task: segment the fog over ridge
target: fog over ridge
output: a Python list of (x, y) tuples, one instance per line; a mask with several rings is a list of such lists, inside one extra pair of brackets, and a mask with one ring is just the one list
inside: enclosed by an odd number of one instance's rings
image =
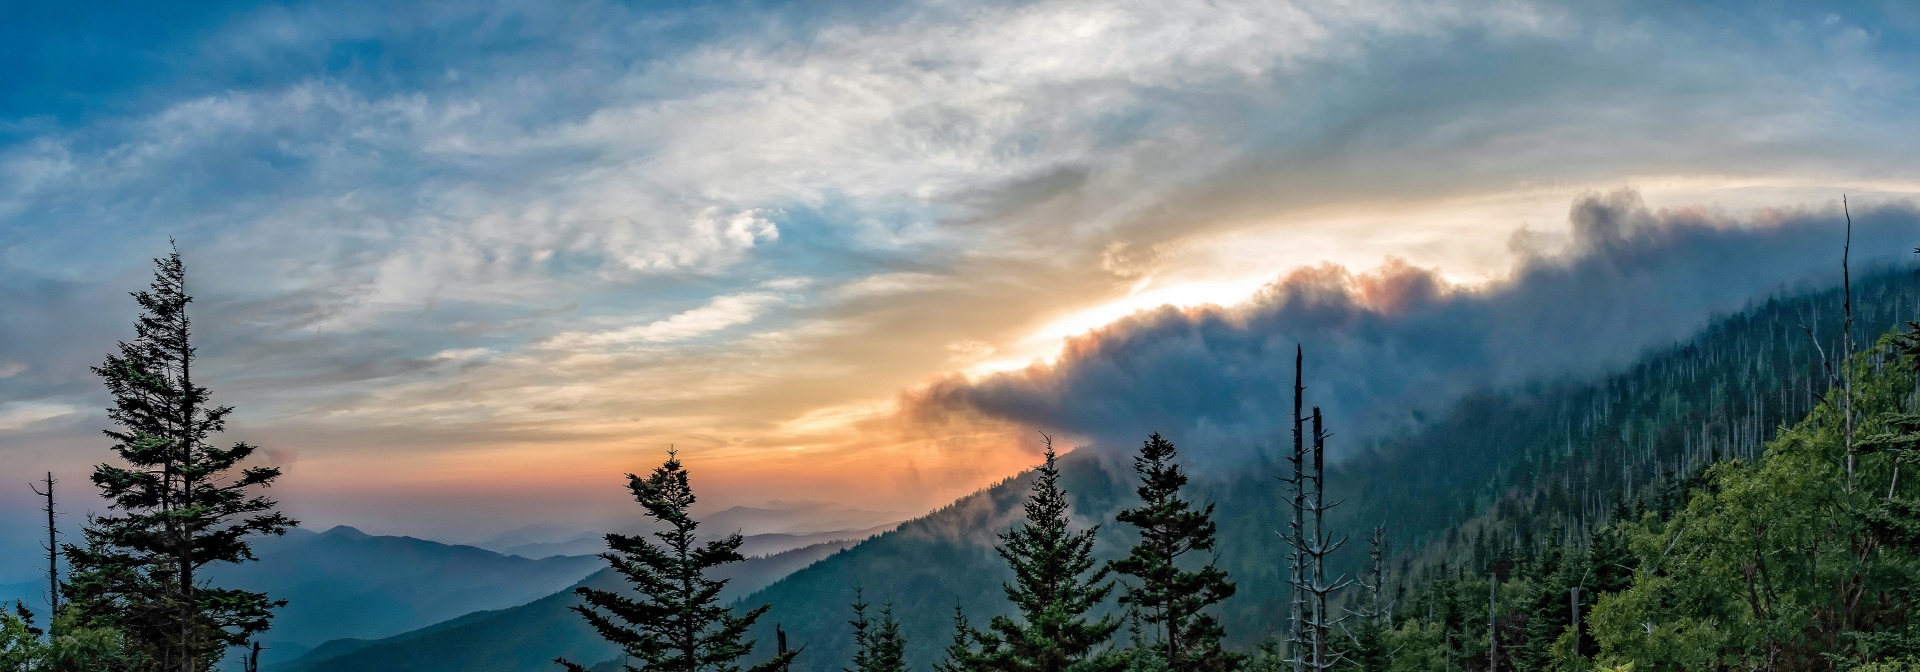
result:
[[(1150, 309), (1070, 340), (1055, 361), (973, 379), (954, 374), (904, 396), (905, 413), (923, 423), (970, 417), (1056, 431), (1102, 448), (1127, 450), (1156, 430), (1182, 443), (1189, 460), (1202, 470), (1242, 466), (1287, 427), (1295, 345), (1305, 348), (1309, 404), (1322, 407), (1337, 438), (1330, 446), (1337, 458), (1473, 390), (1560, 376), (1596, 374), (1628, 363), (1649, 349), (1686, 338), (1714, 318), (1773, 294), (1839, 281), (1845, 221), (1839, 205), (1767, 210), (1740, 219), (1702, 208), (1649, 210), (1634, 189), (1578, 197), (1569, 209), (1570, 236), (1557, 247), (1544, 235), (1522, 229), (1511, 242), (1519, 258), (1510, 276), (1480, 288), (1451, 284), (1436, 271), (1393, 260), (1367, 273), (1328, 264), (1293, 270), (1241, 306)], [(1920, 206), (1904, 201), (1853, 210), (1852, 264), (1856, 274), (1898, 263), (1920, 242)]]

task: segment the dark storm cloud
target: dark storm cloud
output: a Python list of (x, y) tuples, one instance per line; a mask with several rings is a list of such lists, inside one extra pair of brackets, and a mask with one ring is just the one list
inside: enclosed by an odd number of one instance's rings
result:
[[(1719, 314), (1798, 283), (1837, 281), (1844, 232), (1839, 208), (1765, 212), (1744, 223), (1696, 210), (1649, 211), (1632, 190), (1579, 198), (1570, 208), (1571, 240), (1557, 254), (1527, 249), (1529, 236), (1515, 236), (1523, 258), (1509, 279), (1478, 291), (1452, 287), (1434, 272), (1395, 262), (1361, 275), (1333, 265), (1299, 270), (1281, 279), (1243, 307), (1149, 310), (1071, 341), (1056, 363), (977, 379), (949, 378), (914, 396), (913, 413), (969, 412), (1086, 437), (1103, 446), (1127, 446), (1152, 430), (1191, 442), (1199, 459), (1228, 465), (1286, 427), (1296, 343), (1304, 347), (1310, 401), (1323, 407), (1348, 446), (1383, 433), (1471, 389), (1559, 375), (1589, 373), (1624, 363), (1646, 349), (1680, 340)], [(1920, 209), (1907, 202), (1854, 212), (1855, 269), (1891, 263), (1920, 241)]]

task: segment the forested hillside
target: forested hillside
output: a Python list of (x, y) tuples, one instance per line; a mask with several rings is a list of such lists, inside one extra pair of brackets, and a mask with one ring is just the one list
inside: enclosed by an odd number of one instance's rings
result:
[[(1764, 440), (1814, 406), (1826, 388), (1819, 351), (1836, 352), (1841, 298), (1836, 289), (1765, 300), (1738, 314), (1715, 320), (1694, 339), (1655, 351), (1624, 372), (1589, 381), (1541, 382), (1519, 390), (1490, 390), (1472, 395), (1417, 431), (1370, 446), (1329, 472), (1329, 490), (1346, 503), (1329, 513), (1329, 527), (1359, 538), (1385, 522), (1391, 548), (1416, 550), (1428, 561), (1476, 562), (1553, 533), (1580, 535), (1604, 522), (1621, 500), (1658, 497), (1664, 485), (1719, 458), (1757, 455)], [(853, 653), (846, 611), (822, 607), (847, 603), (858, 585), (874, 603), (891, 602), (907, 636), (908, 659), (916, 669), (932, 665), (946, 645), (956, 604), (977, 623), (1008, 609), (999, 587), (1011, 576), (993, 552), (994, 534), (1012, 525), (1028, 481), (1023, 474), (806, 569), (745, 600), (775, 605), (754, 636), (770, 643), (776, 622), (807, 648), (795, 669), (836, 670)], [(1245, 649), (1285, 629), (1285, 548), (1277, 534), (1287, 511), (1278, 463), (1230, 476), (1195, 479), (1195, 498), (1218, 504), (1220, 565), (1239, 583), (1239, 593), (1221, 606), (1230, 643)], [(1097, 554), (1114, 559), (1135, 541), (1111, 517), (1132, 502), (1130, 476), (1097, 455), (1130, 446), (1102, 446), (1068, 455), (1061, 464), (1078, 519), (1102, 526)], [(1872, 272), (1854, 281), (1855, 334), (1881, 334), (1920, 310), (1910, 270)], [(1368, 556), (1357, 543), (1330, 560), (1351, 574)], [(1396, 569), (1416, 566), (1407, 556)]]

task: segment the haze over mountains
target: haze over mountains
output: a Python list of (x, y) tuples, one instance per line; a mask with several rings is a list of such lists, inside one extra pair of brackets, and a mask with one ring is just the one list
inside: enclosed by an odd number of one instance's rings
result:
[[(563, 656), (576, 660), (603, 661), (615, 657), (619, 650), (601, 638), (570, 608), (578, 599), (569, 588), (537, 600), (507, 609), (478, 612), (422, 629), (378, 640), (338, 640), (321, 646), (274, 670), (289, 672), (445, 672), (471, 670), (551, 670), (553, 656)], [(716, 573), (730, 581), (721, 598), (727, 601), (741, 598), (797, 570), (857, 544), (857, 539), (825, 543), (735, 563)], [(579, 584), (609, 590), (624, 588), (624, 582), (610, 571), (602, 569)]]
[[(604, 572), (604, 533), (583, 533), (566, 523), (552, 523), (507, 531), (466, 546), (404, 536), (370, 535), (345, 525), (318, 532), (297, 527), (284, 536), (260, 538), (254, 546), (259, 562), (215, 567), (211, 580), (235, 588), (266, 591), (289, 604), (277, 611), (273, 628), (263, 640), (263, 662), (273, 669), (300, 659), (304, 665), (371, 648), (348, 661), (377, 660), (380, 652), (394, 649), (388, 638), (429, 643), (465, 637), (491, 623), (521, 624), (537, 619), (570, 636), (586, 655), (604, 648), (566, 606), (572, 603), (569, 588), (580, 583), (605, 587), (612, 578)], [(757, 507), (730, 507), (714, 513), (710, 529), (752, 531), (741, 550), (752, 559), (730, 570), (729, 600), (769, 584), (783, 575), (894, 526), (900, 513), (862, 510), (830, 503), (773, 501)], [(44, 609), (46, 584), (41, 580), (0, 585), (0, 602), (19, 600), (38, 611)], [(497, 647), (502, 640), (490, 634), (482, 639)], [(644, 533), (647, 526), (633, 525), (628, 532)], [(358, 669), (359, 662), (328, 669)], [(845, 529), (846, 525), (869, 525), (863, 529)]]
[[(1477, 392), (1422, 421), (1420, 428), (1353, 446), (1354, 457), (1332, 475), (1335, 492), (1348, 502), (1329, 520), (1339, 529), (1358, 532), (1385, 520), (1395, 547), (1410, 550), (1413, 558), (1448, 552), (1473, 534), (1534, 535), (1588, 524), (1625, 494), (1656, 491), (1671, 472), (1718, 457), (1751, 455), (1775, 427), (1803, 412), (1813, 400), (1778, 391), (1809, 388), (1818, 371), (1814, 344), (1798, 328), (1801, 320), (1838, 301), (1837, 291), (1788, 294), (1718, 318), (1690, 339), (1651, 351), (1612, 374), (1535, 381)], [(891, 603), (902, 616), (914, 667), (930, 666), (944, 645), (952, 608), (959, 605), (976, 621), (1007, 611), (997, 587), (1011, 577), (993, 551), (997, 534), (1015, 523), (1029, 479), (1023, 474), (869, 540), (822, 545), (737, 565), (724, 573), (736, 579), (726, 595), (743, 605), (774, 604), (755, 637), (764, 647), (777, 623), (808, 649), (794, 669), (821, 672), (837, 669), (849, 654), (845, 604), (859, 586), (874, 603)], [(285, 669), (299, 672), (492, 670), (514, 672), (542, 670), (551, 655), (603, 661), (614, 651), (565, 608), (574, 598), (562, 590), (527, 605), (482, 613), (374, 642), (338, 642)], [(1195, 481), (1196, 499), (1217, 503), (1223, 542), (1218, 558), (1240, 584), (1241, 593), (1220, 610), (1238, 646), (1248, 646), (1272, 632), (1282, 606), (1279, 542), (1271, 535), (1283, 491), (1273, 484), (1282, 465), (1266, 463), (1232, 474), (1215, 474)], [(1102, 527), (1098, 555), (1115, 558), (1133, 541), (1111, 515), (1132, 500), (1131, 476), (1096, 449), (1073, 452), (1061, 461), (1078, 522)], [(1854, 288), (1861, 331), (1875, 334), (1920, 311), (1914, 267), (1856, 275)], [(603, 572), (585, 582), (596, 587), (619, 587)], [(1358, 553), (1337, 559), (1342, 572), (1355, 568)], [(1631, 438), (1648, 427), (1665, 428), (1643, 439)], [(1187, 449), (1204, 453), (1210, 446), (1192, 442)]]
[[(900, 512), (870, 511), (830, 502), (774, 500), (759, 506), (732, 506), (701, 517), (703, 531), (709, 539), (737, 532), (745, 537), (740, 552), (747, 557), (769, 555), (826, 542), (863, 538), (881, 532), (911, 516)], [(605, 531), (586, 531), (563, 524), (541, 523), (504, 532), (476, 541), (472, 545), (510, 555), (538, 558), (560, 555), (589, 555), (603, 552)], [(629, 535), (652, 531), (656, 527), (642, 520), (613, 526), (612, 531)]]

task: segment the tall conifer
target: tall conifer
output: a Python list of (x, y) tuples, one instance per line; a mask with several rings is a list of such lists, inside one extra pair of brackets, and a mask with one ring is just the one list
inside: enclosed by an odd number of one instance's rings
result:
[[(687, 472), (672, 450), (667, 461), (645, 478), (628, 473), (629, 490), (651, 518), (666, 525), (666, 529), (652, 533), (658, 544), (641, 535), (606, 534), (610, 551), (601, 556), (639, 592), (636, 596), (582, 586), (575, 589), (586, 604), (573, 606), (603, 638), (621, 647), (627, 656), (644, 661), (644, 667), (625, 666), (632, 672), (736, 672), (741, 658), (751, 653), (752, 643), (744, 639), (745, 633), (770, 607), (766, 604), (737, 615), (719, 601), (719, 594), (729, 580), (707, 578), (707, 570), (744, 559), (738, 550), (744, 540), (738, 533), (702, 543), (697, 540), (698, 523), (687, 512), (696, 501)], [(798, 652), (785, 652), (749, 669), (753, 672), (781, 671)], [(562, 659), (554, 660), (573, 672), (586, 672), (587, 667)]]
[(882, 604), (879, 621), (868, 639), (869, 645), (868, 667), (864, 668), (863, 672), (908, 672), (905, 660), (905, 638), (900, 629), (900, 624), (894, 614), (892, 604)]
[(1141, 538), (1128, 557), (1111, 564), (1114, 571), (1137, 579), (1119, 601), (1134, 608), (1153, 630), (1153, 643), (1173, 670), (1225, 670), (1237, 667), (1238, 657), (1221, 649), (1224, 631), (1217, 618), (1201, 611), (1235, 594), (1236, 587), (1211, 560), (1198, 569), (1182, 568), (1183, 556), (1214, 551), (1216, 526), (1212, 520), (1213, 504), (1197, 509), (1179, 493), (1189, 480), (1175, 461), (1177, 449), (1156, 432), (1145, 441), (1132, 464), (1141, 481), (1137, 491), (1141, 505), (1119, 512), (1117, 520), (1138, 527)]
[(961, 607), (956, 605), (954, 612), (954, 634), (942, 660), (934, 665), (935, 672), (973, 672), (980, 669), (979, 654), (974, 648), (971, 637), (973, 630)]
[(874, 626), (866, 613), (868, 605), (864, 600), (862, 588), (856, 587), (854, 601), (850, 605), (855, 617), (847, 623), (853, 628), (854, 654), (850, 668), (843, 668), (843, 672), (869, 672), (873, 664), (873, 638), (869, 631)]
[(1016, 582), (1003, 588), (1021, 617), (994, 616), (987, 632), (974, 633), (981, 648), (979, 669), (1001, 672), (1094, 672), (1120, 669), (1124, 662), (1105, 647), (1121, 624), (1110, 616), (1092, 620), (1088, 613), (1111, 593), (1114, 585), (1106, 580), (1110, 570), (1093, 560), (1092, 551), (1097, 528), (1075, 531), (1070, 528), (1068, 496), (1060, 484), (1060, 474), (1051, 440), (1046, 438), (1045, 462), (1036, 470), (1036, 479), (1024, 508), (1026, 524), (1001, 535), (1002, 543), (998, 551), (1014, 572)]
[(65, 545), (71, 571), (65, 594), (83, 627), (115, 627), (124, 635), (126, 644), (157, 670), (195, 672), (211, 669), (229, 646), (241, 645), (269, 627), (273, 608), (284, 604), (263, 593), (210, 586), (201, 570), (213, 563), (236, 563), (255, 559), (247, 537), (259, 534), (282, 534), (296, 522), (275, 511), (276, 502), (256, 493), (282, 475), (279, 469), (265, 466), (240, 467), (257, 449), (242, 442), (223, 449), (208, 442), (209, 436), (223, 431), (232, 407), (212, 405), (210, 392), (193, 379), (194, 349), (184, 266), (178, 251), (156, 261), (157, 270), (150, 290), (132, 294), (142, 309), (133, 342), (120, 342), (117, 352), (95, 369), (115, 399), (108, 415), (117, 428), (105, 431), (123, 465), (99, 464), (91, 477), (113, 510), (86, 523), (83, 546)]

